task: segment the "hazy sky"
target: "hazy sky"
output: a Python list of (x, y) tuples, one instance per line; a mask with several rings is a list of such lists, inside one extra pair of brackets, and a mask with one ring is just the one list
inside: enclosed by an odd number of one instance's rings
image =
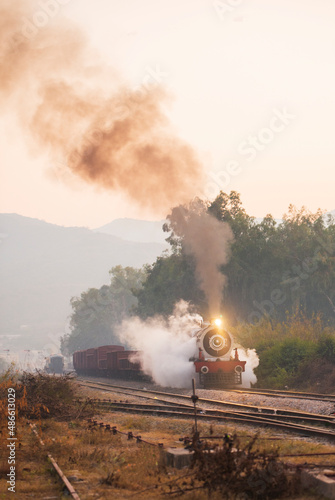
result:
[[(205, 167), (208, 179), (203, 192), (212, 198), (221, 189), (225, 191), (236, 190), (241, 193), (243, 204), (250, 215), (263, 216), (269, 213), (280, 218), (290, 203), (315, 210), (319, 207), (328, 210), (335, 209), (335, 151), (334, 147), (335, 87), (335, 2), (331, 0), (108, 0), (51, 0), (60, 4), (56, 15), (69, 17), (82, 27), (91, 44), (105, 61), (134, 88), (150, 91), (149, 82), (155, 80), (167, 87), (174, 97), (166, 111), (179, 135), (195, 148)], [(121, 192), (104, 192), (82, 182), (67, 182), (51, 173), (54, 165), (63, 159), (28, 148), (25, 136), (9, 108), (0, 120), (1, 173), (0, 210), (38, 218), (57, 224), (97, 227), (119, 217), (162, 219), (166, 213), (141, 209)]]

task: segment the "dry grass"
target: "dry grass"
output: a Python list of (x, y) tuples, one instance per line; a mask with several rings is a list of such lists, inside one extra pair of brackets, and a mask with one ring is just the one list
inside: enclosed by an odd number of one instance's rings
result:
[[(23, 499), (34, 498), (42, 499), (47, 497), (70, 498), (63, 495), (62, 485), (46, 458), (47, 451), (51, 454), (71, 481), (82, 500), (91, 499), (105, 499), (146, 498), (150, 499), (165, 498), (171, 487), (173, 492), (179, 484), (184, 489), (191, 479), (181, 477), (195, 470), (177, 470), (160, 466), (160, 448), (127, 439), (127, 436), (113, 433), (96, 426), (92, 426), (85, 420), (74, 418), (68, 421), (57, 418), (42, 419), (36, 422), (38, 431), (45, 443), (44, 449), (25, 422), (25, 418), (21, 415), (18, 419), (17, 476), (17, 498)], [(132, 431), (135, 436), (141, 435), (143, 439), (156, 444), (161, 442), (166, 446), (180, 447), (179, 437), (192, 436), (192, 421), (178, 419), (131, 415), (112, 412), (98, 415), (95, 419), (117, 426), (118, 430), (125, 432)], [(261, 439), (257, 441), (257, 451), (273, 454), (277, 448), (279, 454), (305, 453), (334, 451), (334, 447), (286, 437), (278, 441), (273, 441)], [(200, 435), (219, 435), (238, 433), (241, 447), (245, 447), (252, 439), (253, 434), (247, 426), (239, 427), (223, 424), (212, 425), (204, 423), (199, 424)], [(292, 463), (301, 464), (307, 461), (335, 467), (335, 458), (330, 456), (309, 458), (303, 457), (284, 459)], [(208, 500), (206, 490), (193, 490), (183, 494), (182, 498), (186, 500)], [(0, 456), (0, 472), (2, 477), (8, 473), (7, 457)], [(5, 481), (0, 481), (0, 498), (7, 498), (7, 487)], [(305, 494), (285, 497), (298, 500), (319, 497)], [(5, 449), (5, 427), (2, 426), (1, 451)], [(210, 500), (222, 499), (222, 493), (214, 491)], [(204, 485), (202, 480), (199, 476), (193, 483), (195, 487)], [(261, 437), (272, 437), (270, 431), (263, 431)], [(248, 500), (241, 495), (239, 500)]]
[[(185, 474), (185, 470), (180, 471), (170, 468), (162, 468), (159, 463), (159, 449), (136, 441), (119, 434), (115, 435), (97, 427), (90, 427), (88, 423), (83, 421), (61, 422), (49, 419), (38, 428), (46, 447), (68, 477), (75, 476), (73, 485), (83, 500), (92, 498), (107, 499), (122, 499), (131, 496), (135, 498), (163, 498), (162, 491), (169, 491), (169, 485), (161, 486), (168, 481), (175, 489), (175, 484), (182, 485), (184, 480), (178, 479)], [(22, 421), (19, 428), (21, 446), (17, 456), (18, 469), (17, 488), (19, 498), (40, 498), (51, 496), (62, 498), (62, 486), (52, 471), (51, 465), (46, 460), (46, 451), (42, 449), (36, 438)], [(171, 419), (148, 418), (148, 422), (142, 417), (113, 414), (101, 415), (104, 421), (116, 425), (118, 429), (126, 432), (130, 430), (136, 435), (141, 431), (143, 439), (153, 442), (163, 441), (166, 445), (178, 446), (180, 436), (190, 435), (192, 430), (190, 422)], [(333, 451), (333, 447), (293, 440), (259, 441), (258, 446), (259, 451), (272, 452), (277, 445), (280, 453), (293, 453)], [(199, 429), (203, 435), (212, 431), (216, 434), (232, 433), (235, 429), (229, 426), (202, 424)], [(190, 500), (204, 500), (208, 498), (205, 491), (196, 490), (184, 494), (183, 498)], [(252, 439), (247, 436), (252, 434), (247, 430), (239, 431), (241, 445), (245, 446)], [(320, 462), (335, 465), (332, 457), (313, 457), (313, 463)], [(285, 498), (317, 498), (317, 496), (290, 496)], [(219, 493), (214, 492), (211, 499), (222, 498)], [(1, 483), (0, 496), (5, 493), (5, 486)], [(6, 469), (6, 463), (2, 460), (1, 467), (3, 473)], [(307, 459), (301, 458), (295, 461), (302, 464)], [(148, 489), (142, 496), (140, 491)], [(149, 430), (143, 432), (143, 425)]]

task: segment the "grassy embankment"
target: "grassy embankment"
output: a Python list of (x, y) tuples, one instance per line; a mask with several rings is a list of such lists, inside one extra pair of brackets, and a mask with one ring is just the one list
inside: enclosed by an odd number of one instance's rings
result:
[[(7, 428), (6, 407), (6, 396), (9, 387), (14, 387), (17, 395), (16, 491), (20, 499), (54, 497), (63, 499), (63, 488), (46, 457), (47, 451), (51, 454), (69, 478), (82, 499), (97, 498), (102, 499), (117, 498), (159, 498), (184, 489), (183, 499), (207, 500), (209, 491), (213, 492), (212, 499), (229, 498), (226, 492), (235, 489), (237, 494), (242, 495), (246, 492), (253, 498), (288, 498), (292, 499), (317, 498), (311, 494), (293, 493), (291, 488), (297, 485), (296, 478), (292, 478), (277, 458), (277, 454), (333, 451), (334, 447), (285, 438), (277, 441), (263, 439), (272, 435), (266, 431), (255, 441), (253, 432), (247, 428), (237, 428), (232, 425), (211, 425), (204, 423), (200, 425), (200, 434), (236, 434), (210, 462), (207, 455), (199, 451), (198, 461), (193, 468), (180, 471), (161, 465), (159, 448), (127, 439), (125, 435), (114, 435), (103, 428), (92, 426), (87, 422), (87, 416), (95, 414), (92, 406), (73, 403), (73, 397), (78, 389), (76, 382), (66, 377), (24, 376), (22, 382), (7, 375), (0, 384), (1, 404), (1, 450), (0, 471), (1, 475), (0, 498), (8, 498), (6, 479), (8, 471), (6, 447)], [(166, 446), (180, 446), (179, 437), (192, 434), (192, 422), (186, 420), (168, 419), (107, 413), (98, 415), (98, 419), (117, 426), (118, 430), (126, 432), (130, 431), (153, 443), (161, 442)], [(34, 423), (45, 444), (43, 448), (27, 424), (28, 419)], [(333, 457), (313, 457), (312, 462), (334, 465)], [(233, 448), (244, 450), (236, 464)], [(288, 459), (293, 463), (305, 463), (305, 456)]]
[(318, 315), (310, 320), (300, 316), (288, 318), (285, 322), (279, 322), (266, 318), (262, 321), (254, 325), (246, 324), (241, 324), (231, 330), (236, 338), (245, 348), (255, 348), (259, 357), (259, 365), (255, 371), (258, 387), (284, 389), (286, 385), (291, 389), (299, 389), (330, 393), (335, 392), (335, 328), (323, 324), (322, 320)]

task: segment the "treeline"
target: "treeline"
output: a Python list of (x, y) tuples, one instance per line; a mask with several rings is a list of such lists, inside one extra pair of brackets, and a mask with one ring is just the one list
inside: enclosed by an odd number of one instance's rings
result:
[[(298, 210), (291, 205), (279, 225), (270, 214), (260, 222), (246, 213), (238, 193), (233, 191), (229, 194), (221, 192), (213, 202), (208, 204), (208, 211), (219, 220), (229, 223), (235, 238), (231, 248), (230, 262), (219, 270), (228, 277), (222, 298), (222, 313), (231, 329), (235, 328), (236, 336), (239, 329), (257, 332), (267, 332), (261, 344), (256, 334), (248, 337), (251, 342), (244, 340), (245, 347), (256, 347), (261, 360), (258, 376), (269, 385), (276, 385), (275, 381), (269, 379), (266, 368), (274, 363), (279, 367), (275, 378), (280, 385), (293, 381), (292, 376), (297, 374), (296, 365), (285, 368), (286, 349), (296, 351), (295, 361), (310, 358), (322, 359), (323, 331), (333, 339), (335, 323), (335, 221), (331, 216), (325, 217), (321, 210), (312, 213), (303, 208)], [(175, 236), (168, 223), (164, 227), (172, 251), (157, 258), (155, 263), (140, 270), (118, 267), (111, 269), (111, 283), (98, 289), (91, 289), (82, 293), (81, 298), (72, 298), (71, 334), (62, 338), (63, 353), (71, 353), (75, 350), (116, 342), (115, 327), (127, 316), (135, 314), (145, 318), (158, 314), (171, 315), (175, 303), (181, 299), (190, 302), (201, 315), (208, 318), (208, 304), (196, 278), (194, 259), (185, 253), (182, 239)], [(278, 325), (289, 325), (293, 317), (296, 324), (318, 319), (321, 332), (315, 339), (305, 339), (301, 329), (294, 327), (295, 335), (278, 336), (268, 333), (278, 331)], [(292, 342), (292, 338), (300, 339), (304, 345), (298, 343), (286, 346), (285, 342)], [(327, 362), (335, 364), (335, 359), (328, 355)], [(320, 343), (319, 347), (311, 348)]]
[[(268, 317), (283, 320), (287, 315), (302, 312), (309, 317), (316, 313), (321, 313), (325, 321), (335, 322), (335, 221), (330, 216), (326, 220), (321, 211), (313, 214), (304, 209), (298, 210), (292, 205), (283, 217), (283, 223), (277, 224), (271, 215), (267, 215), (260, 223), (248, 215), (242, 205), (239, 194), (235, 192), (228, 194), (222, 192), (208, 207), (208, 211), (221, 221), (229, 223), (235, 236), (229, 263), (220, 270), (228, 277), (228, 283), (224, 290), (222, 300), (222, 311), (230, 325), (239, 322), (257, 323), (264, 317)], [(142, 288), (135, 293), (138, 300), (137, 311), (143, 318), (157, 313), (170, 314), (177, 299), (183, 299), (195, 304), (200, 313), (206, 316), (208, 313), (206, 300), (196, 281), (193, 258), (183, 252), (183, 242), (175, 238), (173, 234), (167, 239), (171, 243), (172, 255), (159, 257), (155, 263), (147, 269), (147, 278)], [(170, 230), (167, 224), (165, 230)]]

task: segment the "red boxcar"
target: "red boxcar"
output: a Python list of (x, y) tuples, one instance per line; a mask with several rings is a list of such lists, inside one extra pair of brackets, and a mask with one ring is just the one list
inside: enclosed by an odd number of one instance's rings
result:
[(121, 350), (113, 352), (107, 352), (107, 358), (106, 362), (107, 368), (107, 372), (108, 376), (113, 376), (125, 378), (135, 378), (141, 374), (141, 367), (139, 362), (134, 362), (131, 360), (137, 353), (137, 351), (132, 351)]
[(92, 348), (80, 351), (76, 351), (73, 355), (73, 362), (74, 368), (78, 374), (91, 375), (111, 376), (133, 378), (137, 376), (141, 373), (140, 363), (131, 361), (130, 358), (137, 354), (137, 351), (126, 351), (123, 346), (113, 345), (107, 345), (96, 348)]
[(89, 372), (94, 372), (96, 371), (98, 367), (97, 360), (97, 349), (88, 349), (86, 353), (86, 364), (85, 369)]
[(121, 372), (126, 372), (129, 374), (135, 374), (140, 372), (141, 368), (140, 364), (138, 361), (134, 361), (137, 357), (138, 352), (136, 351), (125, 351), (121, 352), (118, 352), (117, 357), (117, 369)]
[(98, 369), (104, 374), (108, 373), (107, 372), (107, 357), (109, 353), (115, 352), (124, 351), (124, 347), (115, 345), (110, 346), (106, 345), (108, 346), (102, 346), (98, 348), (97, 349)]

